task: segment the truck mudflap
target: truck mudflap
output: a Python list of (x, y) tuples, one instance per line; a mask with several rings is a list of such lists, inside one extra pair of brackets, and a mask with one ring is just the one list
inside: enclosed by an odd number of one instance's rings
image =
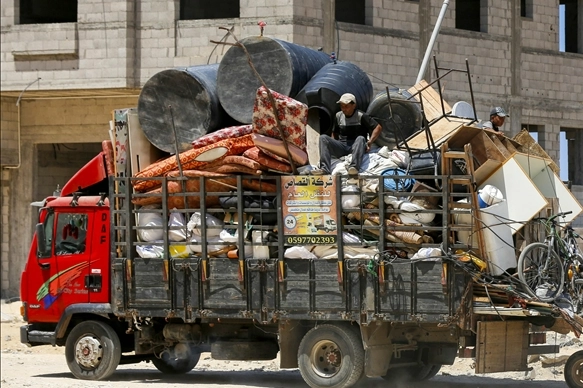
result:
[(100, 315), (106, 317), (113, 313), (110, 303), (82, 303), (68, 306), (65, 310), (59, 321), (54, 328), (54, 330), (47, 330), (48, 326), (44, 325), (41, 329), (39, 325), (32, 323), (20, 327), (20, 342), (30, 347), (50, 344), (54, 346), (57, 345), (57, 340), (64, 337), (72, 317), (76, 314), (93, 315)]

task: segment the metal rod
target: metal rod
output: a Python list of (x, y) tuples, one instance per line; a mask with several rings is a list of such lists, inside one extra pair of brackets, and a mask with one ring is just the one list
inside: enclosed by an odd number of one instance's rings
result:
[(467, 57), (465, 61), (466, 63), (467, 74), (470, 93), (474, 115), (474, 119), (477, 123), (478, 121), (476, 108), (472, 85), (469, 64)]
[(431, 53), (441, 26), (445, 13), (449, 3), (449, 0), (444, 0), (443, 4), (431, 37), (427, 48), (415, 83), (419, 83), (422, 79), (427, 67)]
[(438, 91), (440, 98), (440, 102), (442, 109), (442, 116), (446, 116), (444, 101), (442, 93), (442, 89), (439, 74), (439, 68), (437, 64), (436, 56), (433, 56), (435, 67), (435, 71), (438, 82), (437, 83), (438, 87)]

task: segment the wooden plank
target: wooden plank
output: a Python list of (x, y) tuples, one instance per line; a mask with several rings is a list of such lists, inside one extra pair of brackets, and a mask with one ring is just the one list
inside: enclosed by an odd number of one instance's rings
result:
[(475, 170), (474, 174), (474, 178), (478, 186), (482, 185), (482, 183), (498, 169), (499, 169), (502, 164), (501, 162), (494, 160), (488, 160), (483, 163)]
[[(425, 89), (413, 98), (418, 102), (422, 99), (424, 112), (427, 119), (430, 122), (444, 115), (442, 107), (440, 95), (433, 87), (427, 87), (428, 83), (424, 80), (422, 80), (407, 91), (413, 95), (423, 89)], [(446, 115), (452, 111), (451, 107), (444, 99), (443, 104)]]
[(127, 110), (128, 124), (128, 134), (129, 146), (131, 150), (131, 156), (129, 174), (131, 176), (163, 157), (166, 154), (151, 144), (144, 134), (139, 122), (138, 117), (137, 108), (131, 108)]
[(460, 150), (464, 148), (465, 144), (471, 144), (473, 154), (475, 159), (480, 165), (490, 160), (495, 160), (501, 162), (508, 160), (483, 129), (471, 126), (463, 126), (463, 128), (458, 131), (449, 138), (448, 145), (450, 149), (456, 149)]
[(318, 166), (320, 161), (319, 143), (319, 139), (320, 135), (319, 128), (314, 128), (308, 124), (306, 127), (306, 137), (308, 158), (310, 165)]
[(557, 165), (537, 142), (532, 137), (526, 129), (522, 129), (518, 134), (514, 136), (513, 140), (519, 144), (519, 146), (516, 146), (517, 151), (523, 153), (536, 156), (539, 156), (550, 160), (550, 167), (555, 173), (559, 174), (559, 168)]
[[(438, 121), (429, 127), (432, 137), (436, 147), (440, 145), (462, 128), (467, 121), (462, 119), (450, 117), (446, 117)], [(425, 131), (420, 131), (407, 139), (407, 143), (411, 149), (423, 150), (428, 149), (427, 139)]]
[(491, 140), (503, 156), (505, 160), (509, 158), (512, 154), (513, 152), (509, 151), (499, 136), (493, 133), (486, 133), (487, 137)]
[(508, 321), (478, 322), (478, 332), (476, 347), (476, 373), (490, 373), (508, 371), (521, 371), (526, 370), (529, 341), (528, 331), (529, 323), (523, 320), (518, 321)]
[(501, 141), (506, 148), (511, 154), (517, 152), (518, 152), (517, 147), (520, 147), (520, 144), (513, 140), (506, 137), (501, 138)]

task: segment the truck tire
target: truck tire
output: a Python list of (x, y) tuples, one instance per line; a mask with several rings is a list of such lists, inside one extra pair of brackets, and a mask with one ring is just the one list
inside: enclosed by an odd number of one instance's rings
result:
[(151, 359), (154, 366), (162, 373), (175, 375), (188, 373), (196, 366), (200, 358), (201, 353), (196, 347), (190, 346), (187, 358), (175, 358), (168, 352), (163, 352), (159, 357), (155, 356)]
[(389, 369), (386, 375), (381, 377), (384, 379), (398, 384), (402, 384), (410, 382), (419, 382), (428, 380), (434, 377), (438, 373), (442, 366), (438, 364), (432, 365), (423, 365)]
[(101, 380), (106, 378), (113, 374), (119, 364), (121, 357), (121, 346), (119, 338), (115, 331), (106, 323), (98, 321), (84, 321), (75, 326), (67, 338), (65, 346), (65, 354), (68, 366), (70, 370), (76, 378), (86, 380)]
[(279, 350), (278, 345), (273, 341), (259, 341), (237, 340), (232, 340), (228, 341), (219, 341), (211, 344), (211, 357), (216, 360), (230, 360), (253, 361), (272, 360), (276, 358)]
[(567, 384), (569, 388), (583, 388), (583, 349), (572, 354), (568, 359), (565, 365), (564, 372), (564, 377)]
[(298, 364), (300, 372), (304, 380), (310, 387), (347, 388), (352, 386), (362, 377), (364, 369), (364, 351), (358, 331), (346, 324), (324, 324), (311, 329), (303, 338), (298, 349)]
[(431, 368), (428, 373), (421, 381), (429, 380), (430, 379), (436, 376), (437, 374), (440, 370), (442, 366), (443, 365), (437, 364), (433, 364), (435, 365), (431, 365)]

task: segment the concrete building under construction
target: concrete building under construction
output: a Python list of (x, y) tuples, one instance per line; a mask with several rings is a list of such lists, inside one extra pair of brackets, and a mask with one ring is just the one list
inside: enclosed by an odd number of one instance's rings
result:
[[(109, 138), (111, 110), (136, 106), (141, 89), (152, 76), (163, 70), (219, 62), (230, 46), (211, 43), (227, 39), (223, 27), (230, 28), (239, 39), (260, 34), (259, 20), (265, 22), (262, 34), (336, 55), (338, 59), (354, 63), (367, 73), (377, 93), (388, 86), (407, 89), (415, 84), (436, 23), (443, 11), (443, 20), (432, 54), (442, 68), (465, 68), (467, 59), (478, 118), (488, 121), (490, 109), (499, 105), (511, 114), (501, 130), (510, 137), (526, 128), (562, 170), (561, 175), (579, 201), (583, 200), (583, 42), (583, 0), (378, 0), (225, 0), (214, 2), (198, 0), (150, 0), (130, 1), (60, 0), (48, 2), (37, 0), (2, 1), (1, 10), (1, 212), (2, 216), (1, 251), (1, 297), (16, 297), (37, 213), (30, 204), (49, 195), (101, 149), (101, 141)], [(457, 73), (440, 85), (448, 102), (471, 101), (467, 75)], [(431, 64), (422, 76), (429, 82), (436, 76)], [(583, 226), (580, 216), (574, 226)]]

